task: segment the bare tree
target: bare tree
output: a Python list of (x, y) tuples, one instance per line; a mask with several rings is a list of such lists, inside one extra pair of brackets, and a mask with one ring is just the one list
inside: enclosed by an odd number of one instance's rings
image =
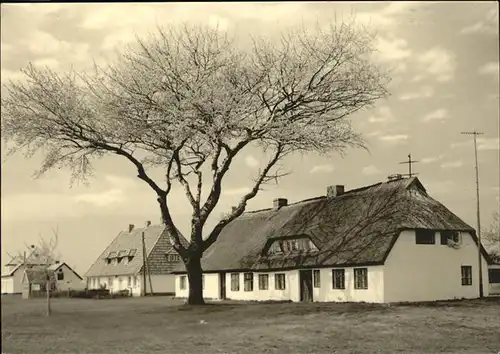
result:
[[(137, 171), (137, 177), (150, 186), (158, 202), (164, 224), (170, 233), (173, 246), (183, 259), (189, 278), (189, 304), (203, 304), (201, 259), (204, 251), (214, 243), (225, 226), (244, 212), (248, 201), (255, 197), (265, 182), (276, 181), (285, 174), (280, 163), (284, 157), (294, 152), (343, 153), (350, 147), (365, 147), (363, 139), (352, 127), (348, 116), (388, 95), (386, 76), (370, 61), (373, 39), (366, 30), (358, 28), (354, 22), (345, 22), (324, 28), (318, 27), (309, 34), (305, 29), (286, 31), (276, 43), (254, 38), (250, 50), (241, 49), (225, 34), (218, 30), (200, 27), (160, 28), (147, 39), (137, 39), (136, 45), (123, 50), (116, 61), (105, 67), (96, 66), (92, 73), (71, 73), (64, 75), (30, 66), (24, 69), (28, 83), (10, 82), (7, 87), (8, 96), (2, 100), (2, 131), (13, 152), (22, 150), (29, 156), (43, 148), (46, 157), (37, 176), (55, 167), (67, 166), (72, 169), (74, 178), (83, 179), (92, 173), (92, 160), (112, 153), (128, 160)], [(260, 147), (269, 157), (255, 177), (248, 193), (244, 195), (235, 209), (220, 220), (212, 230), (204, 230), (207, 220), (220, 200), (224, 180), (236, 156), (249, 147)], [(168, 200), (174, 182), (182, 187), (192, 208), (190, 242), (187, 248), (183, 246), (171, 215)], [(163, 168), (166, 181), (154, 181), (148, 172), (152, 168)]]
[(488, 248), (490, 256), (495, 260), (500, 262), (500, 220), (499, 211), (493, 213), (493, 221), (491, 225), (490, 225), (488, 229), (483, 230), (483, 237), (485, 245)]
[(22, 260), (25, 272), (27, 273), (32, 272), (43, 278), (45, 283), (44, 286), (46, 293), (47, 316), (51, 316), (50, 292), (55, 286), (54, 275), (50, 268), (60, 257), (60, 255), (57, 250), (59, 236), (57, 227), (52, 230), (53, 235), (49, 240), (40, 235), (39, 240), (37, 245), (31, 245), (25, 244), (25, 251), (19, 252), (15, 258)]

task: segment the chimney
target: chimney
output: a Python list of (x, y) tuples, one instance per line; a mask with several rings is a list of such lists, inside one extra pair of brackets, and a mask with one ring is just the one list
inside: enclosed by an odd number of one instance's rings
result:
[(237, 207), (233, 206), (232, 207), (232, 213), (234, 213), (236, 211)]
[(55, 264), (59, 264), (60, 262), (61, 261), (57, 260), (56, 259)]
[(287, 199), (283, 198), (278, 198), (273, 200), (273, 209), (277, 210), (282, 207), (287, 205), (288, 203)]
[(336, 197), (341, 195), (344, 194), (345, 190), (345, 186), (343, 185), (333, 185), (327, 187), (327, 197), (331, 198), (332, 197)]
[(151, 226), (151, 221), (147, 220), (149, 221), (146, 221), (145, 226), (146, 228), (150, 226)]
[(400, 174), (392, 174), (394, 175), (389, 175), (388, 178), (389, 181), (393, 181), (398, 180), (403, 178), (404, 177)]
[(129, 224), (128, 230), (130, 234), (130, 231), (131, 233), (134, 228), (134, 224)]

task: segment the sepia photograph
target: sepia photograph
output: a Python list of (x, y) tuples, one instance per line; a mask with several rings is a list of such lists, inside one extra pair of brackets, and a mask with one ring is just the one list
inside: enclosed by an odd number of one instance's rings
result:
[(72, 2), (5, 2), (1, 3), (1, 354), (67, 353), (284, 354), (443, 353), (500, 354), (500, 72), (499, 1), (271, 1), (267, 2)]

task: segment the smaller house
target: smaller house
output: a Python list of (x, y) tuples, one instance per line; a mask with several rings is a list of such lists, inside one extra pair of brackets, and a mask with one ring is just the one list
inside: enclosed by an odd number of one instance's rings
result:
[[(120, 232), (92, 265), (85, 275), (88, 289), (98, 289), (102, 287), (106, 288), (113, 292), (128, 290), (134, 297), (150, 293), (175, 294), (175, 277), (172, 273), (173, 268), (182, 264), (180, 256), (173, 248), (169, 235), (164, 225), (152, 225), (148, 220), (144, 228), (135, 228), (134, 224), (129, 225), (128, 230)], [(181, 236), (181, 242), (187, 247), (188, 241)]]
[(50, 277), (51, 285), (51, 291), (67, 291), (73, 289), (77, 290), (84, 288), (83, 278), (65, 263), (61, 263), (58, 261), (48, 267), (34, 267), (26, 269), (23, 275), (22, 281), (23, 289), (23, 298), (36, 297), (36, 292), (46, 292), (47, 275)]
[(38, 252), (36, 248), (25, 258), (17, 256), (11, 258), (11, 259), (4, 267), (5, 271), (1, 274), (1, 294), (21, 294), (23, 290), (22, 277), (23, 279), (24, 271), (25, 269), (37, 266), (45, 266), (38, 258)]

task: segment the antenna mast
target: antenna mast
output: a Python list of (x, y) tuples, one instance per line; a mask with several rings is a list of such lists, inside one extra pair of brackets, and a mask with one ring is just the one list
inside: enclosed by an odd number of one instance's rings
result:
[(403, 176), (407, 176), (410, 178), (413, 176), (419, 174), (417, 173), (412, 173), (412, 164), (417, 163), (420, 161), (412, 160), (411, 158), (411, 154), (412, 153), (408, 154), (408, 161), (401, 162), (398, 164), (408, 164), (409, 169), (409, 173), (407, 174), (402, 174)]
[(463, 132), (460, 134), (467, 135), (473, 135), (474, 148), (475, 154), (475, 161), (476, 183), (476, 188), (477, 210), (477, 224), (478, 246), (478, 256), (479, 288), (479, 295), (481, 299), (483, 296), (483, 278), (482, 273), (481, 250), (481, 235), (480, 212), (479, 187), (478, 159), (477, 156), (477, 135), (482, 135), (485, 133), (479, 132), (474, 131), (472, 132)]

